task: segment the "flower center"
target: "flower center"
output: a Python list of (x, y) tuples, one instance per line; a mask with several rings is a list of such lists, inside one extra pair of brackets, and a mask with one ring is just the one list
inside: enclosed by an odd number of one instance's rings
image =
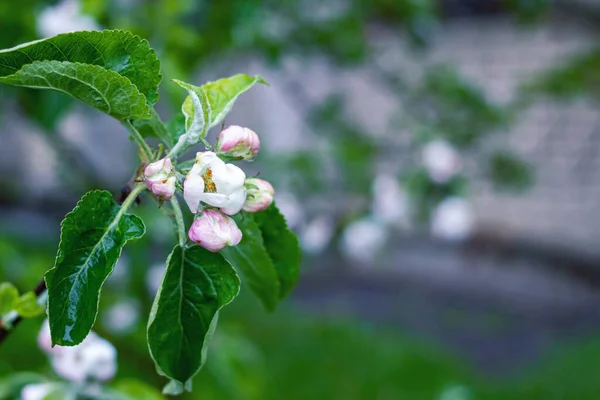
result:
[(206, 172), (202, 177), (204, 181), (205, 185), (205, 191), (211, 193), (216, 192), (216, 186), (212, 179), (212, 171), (209, 167)]

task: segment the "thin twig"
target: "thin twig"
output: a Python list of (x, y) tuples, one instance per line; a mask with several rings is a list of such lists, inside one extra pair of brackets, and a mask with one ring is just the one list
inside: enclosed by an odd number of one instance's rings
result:
[(140, 150), (141, 156), (143, 162), (151, 162), (153, 159), (153, 152), (142, 136), (139, 132), (130, 121), (126, 121), (122, 123), (127, 127), (131, 134), (135, 142), (137, 143)]

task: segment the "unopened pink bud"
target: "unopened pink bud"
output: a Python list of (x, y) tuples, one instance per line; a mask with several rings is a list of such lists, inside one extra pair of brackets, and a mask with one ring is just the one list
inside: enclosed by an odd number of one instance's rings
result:
[(260, 141), (257, 134), (248, 128), (235, 125), (232, 125), (219, 133), (215, 147), (217, 153), (236, 159), (250, 161), (254, 159), (258, 153), (260, 148)]
[(194, 242), (212, 252), (217, 252), (228, 246), (236, 246), (242, 240), (242, 233), (237, 226), (234, 220), (226, 215), (214, 210), (204, 210), (194, 221), (188, 233), (189, 238)]
[(273, 200), (274, 190), (271, 184), (264, 180), (256, 178), (252, 178), (245, 181), (245, 186), (247, 191), (247, 195), (243, 210), (250, 212), (257, 212), (265, 210), (269, 207)]
[(147, 187), (154, 195), (165, 200), (170, 200), (175, 192), (176, 183), (177, 179), (170, 158), (164, 158), (160, 160), (150, 164), (145, 169), (144, 174)]

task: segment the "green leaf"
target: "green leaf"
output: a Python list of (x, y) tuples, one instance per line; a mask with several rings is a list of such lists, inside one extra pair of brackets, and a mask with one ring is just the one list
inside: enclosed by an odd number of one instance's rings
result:
[(43, 89), (54, 89), (70, 95), (120, 120), (142, 118), (149, 118), (149, 108), (144, 97), (134, 85), (126, 78), (115, 72), (106, 70), (98, 66), (78, 63), (54, 61), (36, 61), (23, 67), (12, 75), (0, 77), (0, 82), (12, 85)]
[(51, 38), (30, 42), (8, 49), (0, 50), (0, 77), (5, 78), (16, 73), (27, 65), (39, 61), (67, 61), (73, 63), (91, 64), (119, 74), (135, 85), (151, 106), (159, 99), (158, 86), (162, 78), (160, 74), (160, 64), (153, 49), (151, 49), (147, 41), (126, 31), (118, 30), (106, 30), (102, 31), (77, 32), (61, 34)]
[(150, 316), (147, 335), (150, 353), (161, 373), (173, 380), (168, 386), (179, 391), (183, 390), (184, 385), (189, 387), (188, 381), (199, 371), (205, 361), (208, 344), (216, 325), (219, 310), (234, 299), (239, 292), (240, 282), (235, 271), (220, 254), (210, 252), (198, 246), (186, 248), (177, 245), (167, 260), (167, 269), (160, 288), (155, 299)]
[(260, 229), (253, 219), (252, 214), (241, 212), (232, 217), (243, 234), (242, 241), (236, 246), (224, 248), (221, 252), (228, 262), (243, 274), (249, 287), (261, 301), (266, 309), (271, 311), (275, 309), (279, 300), (280, 285), (278, 275), (273, 262), (265, 249), (262, 236)]
[[(257, 83), (268, 84), (262, 77), (257, 75), (253, 77), (245, 74), (238, 74), (228, 78), (223, 78), (213, 82), (209, 82), (200, 87), (195, 86), (179, 81), (175, 81), (181, 86), (185, 88), (191, 93), (195, 93), (201, 101), (205, 95), (209, 107), (203, 106), (202, 110), (204, 115), (204, 120), (207, 125), (206, 130), (221, 123), (225, 117), (231, 110), (238, 97)], [(192, 96), (188, 96), (183, 103), (182, 109), (186, 118), (186, 122), (188, 129), (195, 117), (195, 105)]]
[(205, 137), (209, 128), (209, 124), (211, 119), (211, 108), (206, 94), (203, 89), (178, 80), (173, 81), (188, 91), (189, 95), (184, 102), (182, 106), (182, 111), (185, 116), (185, 122), (187, 138), (186, 139), (188, 144), (195, 144)]
[(0, 283), (0, 316), (2, 316), (14, 310), (15, 310), (19, 297), (19, 293), (17, 288), (11, 283), (7, 282)]
[(295, 234), (288, 229), (285, 219), (273, 202), (267, 210), (253, 214), (254, 220), (260, 228), (265, 247), (270, 257), (274, 262), (280, 283), (280, 299), (285, 298), (295, 286), (299, 276), (300, 262), (301, 253), (298, 240)]
[(164, 398), (158, 390), (153, 387), (148, 385), (143, 382), (136, 380), (128, 378), (129, 379), (122, 379), (113, 385), (115, 390), (121, 395), (125, 398), (135, 400), (135, 399), (154, 400), (160, 400)]
[(245, 74), (238, 74), (228, 78), (223, 78), (213, 82), (209, 82), (202, 86), (207, 96), (211, 109), (211, 120), (209, 124), (209, 128), (215, 126), (223, 121), (225, 117), (231, 110), (238, 97), (257, 83), (268, 84), (261, 76), (257, 75), (253, 77)]
[(123, 247), (127, 241), (139, 238), (145, 233), (145, 227), (141, 219), (137, 216), (125, 214), (126, 209), (119, 206), (113, 199), (109, 192), (96, 190), (85, 194), (74, 209), (66, 216), (61, 225), (61, 237), (55, 265), (52, 269), (48, 271), (45, 277), (48, 289), (48, 312), (53, 344), (66, 345), (75, 345), (83, 341), (91, 329), (97, 314), (100, 291), (104, 282), (112, 272)]
[(38, 304), (36, 295), (32, 292), (27, 292), (19, 298), (15, 308), (20, 317), (26, 318), (30, 318), (35, 317), (41, 315), (45, 312), (45, 306)]

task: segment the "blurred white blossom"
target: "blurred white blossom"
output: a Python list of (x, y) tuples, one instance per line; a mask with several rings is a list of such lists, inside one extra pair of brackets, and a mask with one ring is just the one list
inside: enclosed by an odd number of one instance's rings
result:
[(160, 286), (165, 273), (166, 267), (165, 263), (157, 263), (149, 268), (146, 274), (146, 285), (150, 296), (154, 297)]
[(431, 179), (438, 183), (446, 183), (462, 170), (462, 160), (460, 155), (452, 145), (445, 141), (441, 140), (435, 140), (426, 144), (422, 151), (422, 161)]
[(103, 322), (105, 327), (112, 332), (118, 334), (128, 334), (134, 331), (140, 319), (140, 309), (141, 307), (138, 301), (134, 299), (126, 299), (114, 304), (104, 311), (103, 316)]
[(50, 383), (37, 383), (35, 384), (29, 384), (24, 386), (21, 391), (20, 398), (22, 400), (44, 400), (51, 392), (54, 389), (54, 385)]
[(334, 233), (334, 221), (332, 217), (328, 215), (321, 215), (309, 222), (302, 230), (299, 236), (302, 250), (310, 254), (318, 254), (325, 250), (329, 244)]
[(296, 228), (303, 223), (304, 219), (304, 213), (302, 207), (293, 194), (286, 192), (277, 192), (275, 196), (276, 205), (284, 216), (290, 228)]
[(406, 221), (408, 205), (408, 199), (406, 194), (401, 187), (397, 178), (389, 174), (380, 174), (376, 176), (373, 185), (373, 195), (372, 212), (374, 217), (381, 222), (392, 225), (399, 225)]
[(129, 257), (126, 252), (123, 252), (116, 263), (112, 273), (107, 280), (107, 284), (113, 287), (118, 288), (123, 288), (128, 284), (130, 275), (131, 265), (131, 261)]
[(449, 197), (441, 202), (434, 211), (431, 220), (431, 231), (432, 235), (441, 239), (452, 241), (460, 241), (469, 237), (474, 229), (475, 223), (475, 217), (473, 207), (467, 200), (457, 197)]
[(386, 227), (382, 224), (372, 219), (366, 218), (351, 223), (344, 231), (342, 235), (340, 244), (343, 255), (353, 260), (365, 262), (372, 261), (380, 250), (382, 250), (388, 237), (388, 233)]
[(456, 386), (451, 386), (443, 390), (437, 400), (469, 400), (470, 396), (467, 388), (463, 386), (455, 385)]
[(37, 21), (37, 30), (39, 35), (44, 38), (54, 36), (63, 33), (86, 30), (99, 30), (101, 29), (93, 17), (81, 13), (79, 2), (76, 0), (63, 0), (55, 5), (44, 8), (38, 16)]
[(51, 347), (50, 330), (49, 331), (48, 321), (45, 321), (38, 336), (38, 342), (42, 350), (47, 353), (51, 360), (51, 364), (54, 371), (60, 376), (68, 380), (75, 382), (83, 382), (87, 380), (94, 380), (105, 381), (110, 379), (115, 375), (117, 368), (116, 356), (117, 356), (116, 350), (113, 345), (93, 332), (91, 332), (82, 343), (76, 346), (57, 346)]

